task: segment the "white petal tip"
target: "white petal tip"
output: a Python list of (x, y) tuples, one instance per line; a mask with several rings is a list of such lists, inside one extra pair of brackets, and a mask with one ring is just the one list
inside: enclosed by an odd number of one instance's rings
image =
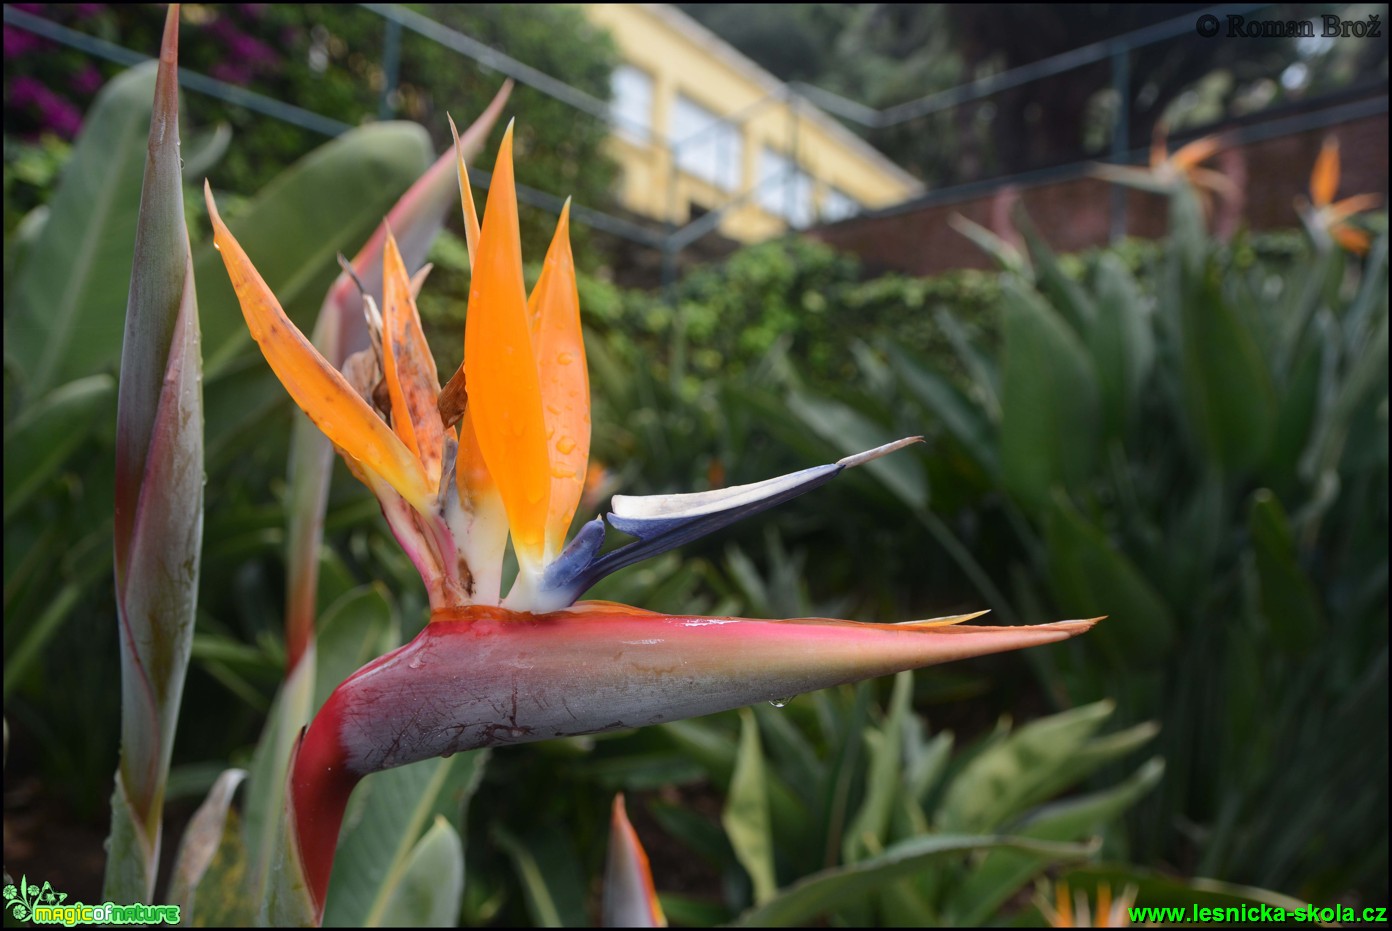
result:
[(888, 443), (881, 446), (840, 459), (836, 464), (847, 468), (857, 466), (881, 457), (911, 445), (925, 441), (923, 436), (912, 436)]
[(1106, 615), (1089, 619), (1067, 620), (1046, 624), (1041, 626), (1065, 632), (1070, 636), (1075, 636), (1089, 630), (1099, 622), (1105, 620)]

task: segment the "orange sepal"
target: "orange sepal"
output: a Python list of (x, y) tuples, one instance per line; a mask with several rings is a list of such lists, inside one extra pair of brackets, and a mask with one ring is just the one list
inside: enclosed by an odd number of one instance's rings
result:
[(1371, 245), (1371, 237), (1366, 231), (1347, 224), (1338, 224), (1330, 229), (1330, 235), (1341, 247), (1350, 252), (1360, 256), (1367, 255)]
[(1180, 170), (1186, 172), (1209, 158), (1220, 148), (1221, 141), (1218, 136), (1210, 135), (1192, 141), (1177, 149), (1170, 157), (1171, 163)]
[(539, 378), (550, 465), (550, 503), (546, 527), (546, 557), (554, 558), (562, 548), (572, 518), (584, 490), (591, 434), (589, 387), (574, 264), (569, 242), (569, 200), (562, 210), (541, 274), (530, 297), (528, 310)]
[(416, 455), (432, 485), (439, 486), (446, 431), (438, 412), (439, 381), (434, 359), (424, 336), (413, 296), (414, 288), (395, 240), (388, 230), (383, 259), (384, 300), (383, 305), (383, 368), (392, 407), (392, 427), (405, 445)]
[(427, 514), (435, 497), (420, 463), (388, 426), (372, 411), (341, 374), (326, 361), (286, 315), (271, 290), (219, 216), (209, 188), (205, 182), (205, 196), (214, 231), (214, 242), (221, 254), (251, 334), (271, 368), (296, 403), (344, 454), (378, 475), (419, 511)]
[(1330, 223), (1337, 223), (1354, 215), (1377, 207), (1381, 201), (1380, 196), (1375, 194), (1359, 194), (1329, 205), (1323, 214)]
[(464, 367), (468, 375), (469, 409), (482, 455), (504, 501), (515, 550), (521, 563), (537, 568), (543, 553), (550, 494), (550, 467), (540, 388), (527, 313), (512, 162), (512, 129), (510, 125), (501, 145), (490, 188), (473, 271), (466, 327)]
[[(453, 119), (447, 115), (454, 141), (457, 163), (457, 171), (461, 197), (461, 204), (465, 226), (466, 244), (471, 266), (474, 264), (480, 232), (480, 227), (459, 135)], [(507, 132), (507, 139), (511, 139), (511, 126)]]
[(1311, 198), (1315, 207), (1320, 208), (1330, 204), (1337, 192), (1340, 175), (1339, 143), (1335, 137), (1330, 136), (1325, 138), (1311, 174), (1310, 183)]

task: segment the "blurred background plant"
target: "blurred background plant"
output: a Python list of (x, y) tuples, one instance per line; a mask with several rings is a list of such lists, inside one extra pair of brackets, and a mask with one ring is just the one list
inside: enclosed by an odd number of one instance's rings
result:
[[(615, 788), (624, 790), (670, 917), (682, 923), (813, 919), (833, 889), (836, 921), (1030, 921), (1032, 884), (1138, 889), (1141, 906), (1255, 894), (1189, 883), (1190, 876), (1258, 885), (1315, 901), (1387, 901), (1387, 262), (1384, 213), (1365, 222), (1376, 238), (1364, 259), (1295, 231), (1213, 238), (1182, 187), (1174, 189), (1168, 237), (1059, 257), (1021, 216), (1024, 252), (968, 226), (1002, 270), (871, 277), (856, 260), (793, 237), (747, 248), (684, 279), (666, 299), (612, 283), (604, 239), (577, 243), (595, 410), (593, 512), (613, 493), (669, 493), (760, 480), (906, 434), (927, 434), (923, 450), (878, 462), (781, 509), (765, 527), (740, 529), (613, 577), (592, 594), (667, 611), (789, 616), (805, 612), (888, 620), (990, 606), (1004, 623), (1105, 612), (1111, 620), (1077, 643), (723, 716), (635, 733), (514, 748), (454, 763), (428, 797), (405, 775), (423, 831), (437, 813), (458, 824), (468, 794), (466, 923), (587, 923)], [(5, 715), (15, 730), (9, 774), (46, 785), (29, 810), (103, 824), (118, 731), (110, 514), (120, 299), (128, 281), (151, 92), (142, 80), (5, 28)], [(187, 814), (228, 760), (247, 765), (282, 676), (288, 402), (250, 348), (206, 235), (199, 198), (188, 197), (206, 366), (207, 516), (197, 631), (169, 795)], [(185, 182), (211, 176), (234, 230), (265, 245), (267, 276), (294, 320), (308, 328), (342, 252), (350, 255), (446, 140), (442, 109), (471, 120), (502, 82), (426, 43), (404, 55), (398, 112), (429, 127), (372, 122), (312, 151), (304, 131), (203, 100), (184, 141)], [(340, 7), (188, 7), (184, 63), (355, 125), (377, 109), (380, 34)], [(425, 594), (368, 497), (335, 466), (318, 587), (323, 687), (424, 622)], [(431, 13), (603, 99), (612, 52), (571, 9), (432, 8)], [(614, 174), (600, 150), (603, 128), (524, 88), (517, 93), (519, 181), (603, 204)], [(456, 352), (468, 277), (461, 234), (444, 232), (430, 255), (437, 267), (421, 304), (432, 345)], [(44, 14), (154, 49), (159, 18), (153, 9), (86, 4)], [(342, 901), (341, 921), (380, 915), (383, 901)], [(525, 212), (524, 253), (540, 255), (541, 212)], [(979, 853), (997, 833), (1025, 837), (1026, 848)], [(367, 824), (354, 846), (381, 845), (383, 825)], [(1014, 772), (1018, 795), (983, 789)]]
[(1063, 705), (1111, 696), (1129, 721), (1160, 720), (1160, 750), (1175, 768), (1130, 820), (1131, 855), (1146, 863), (1162, 859), (1184, 870), (1328, 898), (1351, 886), (1380, 889), (1385, 881), (1386, 745), (1376, 734), (1386, 713), (1387, 501), (1386, 236), (1364, 262), (1327, 241), (1269, 262), (1245, 236), (1223, 244), (1207, 235), (1191, 188), (1173, 189), (1171, 236), (1136, 275), (1108, 251), (1070, 271), (1021, 218), (1030, 249), (1028, 262), (1001, 248), (1000, 348), (963, 339), (952, 364), (906, 351), (893, 337), (881, 337), (858, 385), (793, 409), (808, 429), (836, 443), (850, 424), (893, 430), (907, 421), (929, 421), (935, 534), (992, 607), (1024, 620), (1052, 610), (1109, 612), (1110, 621), (1093, 641), (1030, 658), (1044, 686)]

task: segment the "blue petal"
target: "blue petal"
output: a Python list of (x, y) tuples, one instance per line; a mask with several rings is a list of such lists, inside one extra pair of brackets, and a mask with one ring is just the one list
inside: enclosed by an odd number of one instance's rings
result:
[(564, 592), (572, 602), (603, 576), (706, 535), (825, 484), (845, 468), (861, 464), (923, 439), (913, 436), (820, 466), (755, 483), (696, 493), (637, 497), (616, 495), (612, 501), (612, 512), (606, 516), (609, 525), (637, 540), (599, 556), (605, 526), (598, 518), (586, 524), (553, 564), (545, 569), (541, 589), (554, 593)]

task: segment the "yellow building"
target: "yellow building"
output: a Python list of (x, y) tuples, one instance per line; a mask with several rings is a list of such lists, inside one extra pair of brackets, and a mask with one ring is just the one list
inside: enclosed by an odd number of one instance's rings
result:
[(862, 210), (901, 202), (923, 191), (920, 183), (835, 120), (801, 99), (792, 104), (787, 86), (670, 4), (585, 4), (587, 16), (612, 34), (624, 63), (615, 71), (613, 107), (615, 130), (609, 149), (623, 169), (620, 202), (635, 213), (681, 225), (705, 213), (729, 207), (717, 227), (725, 236), (749, 243), (797, 227), (844, 218)]

